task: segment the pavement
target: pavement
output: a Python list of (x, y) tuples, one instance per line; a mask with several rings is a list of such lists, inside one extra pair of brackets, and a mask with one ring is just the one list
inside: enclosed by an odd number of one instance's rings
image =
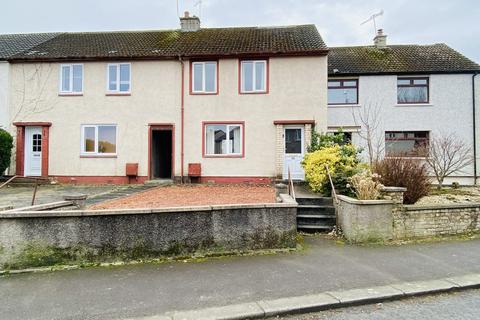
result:
[(453, 319), (460, 320), (478, 320), (480, 312), (480, 290), (468, 290), (470, 291), (458, 292), (406, 299), (390, 302), (373, 304), (362, 306), (338, 309), (319, 312), (302, 315), (289, 316), (281, 319), (288, 320), (372, 320), (403, 320), (420, 319), (449, 320)]
[[(480, 274), (480, 240), (442, 242), (423, 244), (413, 244), (397, 246), (361, 246), (345, 245), (321, 236), (306, 237), (306, 251), (273, 255), (222, 258), (190, 263), (177, 262), (158, 264), (149, 264), (13, 275), (0, 278), (0, 315), (6, 319), (122, 319), (148, 317), (184, 311), (226, 306), (251, 308), (254, 301), (274, 301), (278, 299), (321, 294), (327, 292), (334, 293), (334, 299), (340, 300), (340, 294), (356, 289), (368, 288), (376, 292), (387, 285), (390, 294), (392, 284), (404, 286), (406, 282), (429, 281), (445, 286), (444, 278), (452, 278), (472, 274)], [(397, 295), (405, 295), (405, 290), (410, 290), (408, 286), (395, 287)], [(447, 282), (452, 287), (459, 286), (452, 282)]]

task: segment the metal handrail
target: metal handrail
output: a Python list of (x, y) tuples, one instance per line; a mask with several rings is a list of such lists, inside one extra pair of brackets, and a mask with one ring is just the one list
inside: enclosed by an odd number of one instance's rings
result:
[(327, 164), (325, 164), (326, 171), (331, 185), (332, 191), (332, 193), (331, 191), (334, 200), (335, 216), (336, 222), (336, 226), (337, 232), (339, 229), (339, 225), (338, 216), (337, 212), (338, 206), (339, 201), (338, 200), (337, 195), (333, 182), (329, 169)]
[(294, 200), (296, 199), (294, 185), (293, 186), (293, 181), (291, 177), (290, 166), (288, 166), (288, 193)]
[(16, 175), (12, 177), (2, 184), (0, 185), (0, 189), (6, 186), (15, 179), (19, 177), (19, 176)]

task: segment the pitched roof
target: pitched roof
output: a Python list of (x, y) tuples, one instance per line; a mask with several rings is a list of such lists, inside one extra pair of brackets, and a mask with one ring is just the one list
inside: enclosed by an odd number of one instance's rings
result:
[(297, 26), (275, 27), (205, 28), (195, 32), (183, 32), (179, 30), (155, 31), (90, 32), (86, 33), (63, 33), (35, 47), (13, 56), (11, 60), (79, 60), (141, 58), (159, 59), (174, 58), (180, 55), (189, 57), (206, 56), (261, 55), (269, 55), (294, 54), (298, 55), (319, 54), (325, 55), (328, 49), (314, 25), (301, 25)]
[(43, 42), (49, 40), (59, 34), (53, 33), (34, 33), (30, 34), (8, 34), (0, 35), (0, 60), (5, 60), (14, 55), (21, 52), (38, 45)]
[(330, 47), (328, 58), (328, 71), (330, 75), (356, 75), (379, 74), (420, 73), (455, 73), (480, 71), (480, 66), (445, 44), (435, 44), (431, 45), (391, 45), (384, 49), (379, 49), (374, 46)]

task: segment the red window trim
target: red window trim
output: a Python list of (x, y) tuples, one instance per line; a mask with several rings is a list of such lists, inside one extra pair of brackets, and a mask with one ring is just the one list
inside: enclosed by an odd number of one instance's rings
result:
[[(189, 61), (189, 91), (190, 95), (219, 95), (219, 59), (193, 59)], [(204, 93), (200, 92), (194, 92), (193, 89), (193, 63), (195, 63), (196, 62), (215, 62), (216, 64), (216, 91), (214, 92), (208, 92)]]
[[(397, 77), (397, 104), (429, 104), (430, 102), (430, 86), (429, 77)], [(398, 98), (398, 88), (401, 87), (426, 87), (427, 89), (427, 100), (425, 101), (418, 101), (400, 102)], [(410, 84), (406, 85), (404, 85), (398, 84), (398, 80), (410, 80)], [(413, 81), (416, 80), (426, 80), (426, 84), (414, 84)]]
[[(240, 95), (261, 94), (269, 94), (269, 87), (270, 81), (269, 68), (270, 70), (269, 63), (269, 57), (252, 57), (250, 58), (242, 58), (238, 60), (238, 92)], [(260, 61), (262, 60), (266, 61), (266, 84), (265, 91), (257, 92), (242, 92), (242, 88), (241, 83), (242, 83), (241, 72), (241, 66), (243, 61)]]
[[(356, 101), (354, 102), (332, 103), (328, 103), (328, 105), (333, 105), (331, 106), (340, 105), (357, 105), (359, 102), (359, 83), (358, 79), (328, 79), (327, 84), (327, 88), (328, 86), (327, 90), (332, 89), (356, 89)], [(340, 82), (340, 86), (330, 87), (328, 84), (331, 80), (332, 81)], [(349, 81), (353, 81), (357, 84), (354, 86), (345, 86), (344, 83)]]
[[(429, 144), (430, 138), (430, 132), (425, 130), (414, 130), (410, 131), (385, 131), (385, 142), (392, 141), (425, 141), (427, 146)], [(425, 155), (412, 154), (411, 152), (408, 152), (404, 155), (397, 156), (389, 154), (385, 151), (385, 156), (388, 157), (402, 157), (413, 158), (411, 157), (420, 158), (424, 158), (427, 156)], [(417, 133), (419, 132), (425, 133), (427, 134), (427, 138), (405, 138), (406, 134), (411, 133)], [(401, 133), (405, 136), (402, 138), (387, 138), (387, 134), (391, 134), (389, 133)]]
[[(202, 124), (202, 157), (205, 158), (244, 158), (245, 156), (245, 121), (203, 121)], [(205, 129), (207, 125), (229, 125), (236, 124), (241, 126), (242, 130), (242, 149), (241, 154), (229, 155), (228, 154), (224, 155), (212, 155), (206, 154), (205, 145), (205, 139), (206, 141), (205, 132), (206, 134)]]

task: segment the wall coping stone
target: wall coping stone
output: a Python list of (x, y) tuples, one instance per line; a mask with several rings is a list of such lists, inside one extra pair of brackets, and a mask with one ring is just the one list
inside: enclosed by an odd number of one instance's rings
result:
[(360, 200), (343, 195), (337, 195), (337, 198), (342, 201), (353, 204), (360, 205), (379, 205), (390, 204), (394, 204), (394, 201), (390, 200)]
[(407, 188), (401, 187), (384, 186), (381, 191), (388, 192), (406, 192), (407, 190)]
[(473, 208), (480, 208), (480, 203), (473, 203), (471, 204), (449, 204), (427, 205), (414, 205), (416, 204), (408, 205), (403, 205), (404, 210), (409, 211), (431, 210), (445, 210), (452, 209)]
[(281, 195), (282, 200), (286, 202), (277, 203), (255, 204), (244, 204), (224, 205), (202, 206), (170, 207), (156, 208), (114, 209), (90, 210), (49, 211), (12, 211), (14, 210), (0, 212), (0, 219), (25, 218), (38, 218), (61, 217), (101, 216), (122, 215), (154, 214), (161, 213), (184, 212), (214, 211), (244, 209), (252, 209), (297, 207), (298, 205), (289, 195)]

